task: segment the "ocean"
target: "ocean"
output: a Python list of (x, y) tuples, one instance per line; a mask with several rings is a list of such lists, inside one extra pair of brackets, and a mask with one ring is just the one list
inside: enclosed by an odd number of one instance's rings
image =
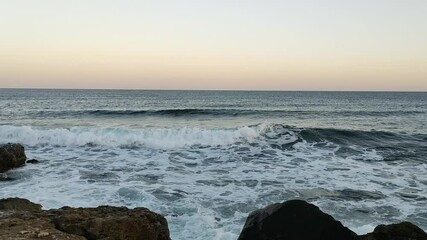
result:
[(237, 238), (249, 213), (254, 210), (274, 203), (297, 198), (313, 203), (359, 234), (371, 231), (376, 225), (409, 220), (427, 231), (427, 93), (345, 92), (178, 91), (130, 90), (80, 90), (0, 89), (0, 143), (14, 142), (24, 144), (28, 158), (41, 161), (12, 171), (7, 174), (14, 181), (0, 181), (0, 198), (21, 197), (41, 204), (47, 209), (65, 206), (86, 207), (105, 205), (144, 207), (165, 215), (168, 221), (172, 239), (225, 240)]

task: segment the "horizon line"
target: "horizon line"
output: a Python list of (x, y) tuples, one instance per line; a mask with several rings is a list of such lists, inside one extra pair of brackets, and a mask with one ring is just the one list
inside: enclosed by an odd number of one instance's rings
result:
[(9, 90), (7, 89), (14, 90), (92, 90), (109, 91), (113, 90), (122, 91), (207, 91), (212, 92), (216, 91), (233, 92), (369, 92), (376, 93), (374, 92), (381, 93), (427, 93), (427, 90), (299, 90), (291, 89), (287, 90), (281, 89), (277, 90), (273, 89), (167, 89), (145, 88), (47, 88), (39, 87), (41, 88), (35, 87), (0, 87), (0, 90)]

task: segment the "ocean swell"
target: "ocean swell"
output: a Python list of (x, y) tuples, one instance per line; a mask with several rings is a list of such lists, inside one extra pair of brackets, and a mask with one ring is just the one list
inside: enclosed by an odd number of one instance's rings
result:
[(35, 116), (41, 117), (76, 116), (108, 117), (171, 117), (193, 117), (200, 116), (223, 117), (252, 116), (267, 116), (306, 115), (325, 115), (336, 114), (342, 116), (375, 116), (379, 117), (394, 116), (402, 116), (424, 114), (426, 111), (395, 111), (360, 111), (354, 110), (350, 111), (336, 110), (326, 110), (321, 111), (313, 110), (301, 110), (289, 109), (285, 110), (281, 109), (232, 109), (210, 108), (174, 108), (170, 109), (151, 109), (129, 110), (105, 109), (83, 110), (68, 110), (64, 111), (52, 110), (45, 110), (34, 112)]

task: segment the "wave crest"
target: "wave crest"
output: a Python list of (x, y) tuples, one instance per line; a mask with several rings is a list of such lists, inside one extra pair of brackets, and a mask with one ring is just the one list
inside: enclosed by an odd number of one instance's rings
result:
[(267, 123), (255, 126), (230, 129), (205, 129), (184, 127), (180, 128), (152, 128), (140, 129), (118, 128), (92, 128), (74, 127), (69, 129), (63, 128), (45, 129), (26, 126), (0, 126), (0, 143), (14, 142), (18, 142), (31, 147), (50, 145), (55, 146), (74, 146), (97, 145), (113, 147), (137, 147), (144, 146), (156, 148), (176, 148), (195, 145), (206, 146), (215, 146), (228, 145), (239, 142), (253, 142), (263, 134), (268, 127)]

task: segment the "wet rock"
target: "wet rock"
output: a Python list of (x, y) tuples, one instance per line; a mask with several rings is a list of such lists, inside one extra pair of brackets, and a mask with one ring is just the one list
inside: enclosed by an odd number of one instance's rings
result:
[(66, 207), (52, 212), (54, 216), (53, 221), (56, 227), (60, 230), (69, 233), (86, 237), (88, 239), (106, 239), (129, 240), (145, 239), (148, 240), (169, 240), (169, 232), (167, 222), (164, 217), (145, 208), (140, 208), (130, 209), (123, 207), (100, 206), (96, 208), (72, 208)]
[(117, 207), (103, 206), (95, 208), (74, 208), (66, 207), (56, 210), (41, 210), (41, 205), (33, 203), (25, 199), (13, 198), (0, 200), (0, 239), (32, 239), (81, 240), (88, 239), (131, 240), (135, 239), (156, 240), (169, 240), (169, 232), (167, 223), (164, 217), (145, 208), (140, 208), (130, 209), (123, 207)]
[(3, 173), (11, 169), (19, 167), (25, 164), (26, 158), (26, 157), (23, 146), (19, 144), (6, 144), (1, 146), (0, 147), (0, 173)]
[(360, 237), (361, 240), (427, 240), (427, 234), (421, 229), (417, 226), (409, 222), (402, 222), (402, 223), (387, 225), (380, 225), (376, 227), (372, 233), (367, 234)]
[(26, 211), (30, 212), (37, 211), (41, 211), (42, 206), (39, 204), (33, 203), (30, 201), (26, 199), (16, 198), (9, 198), (5, 199), (0, 199), (0, 211), (9, 211), (13, 210), (18, 211)]
[(322, 212), (318, 207), (301, 200), (293, 200), (278, 204), (273, 204), (263, 209), (252, 212), (248, 217), (238, 240), (245, 240), (327, 240), (354, 240), (359, 239), (357, 235), (337, 221), (331, 216)]

